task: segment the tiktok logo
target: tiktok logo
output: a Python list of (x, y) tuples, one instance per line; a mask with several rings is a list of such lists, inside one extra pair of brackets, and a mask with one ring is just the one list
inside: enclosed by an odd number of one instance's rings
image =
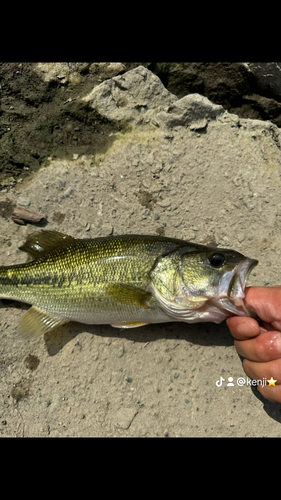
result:
[(216, 385), (217, 387), (221, 387), (223, 382), (226, 380), (221, 376), (219, 380), (217, 382), (216, 380)]

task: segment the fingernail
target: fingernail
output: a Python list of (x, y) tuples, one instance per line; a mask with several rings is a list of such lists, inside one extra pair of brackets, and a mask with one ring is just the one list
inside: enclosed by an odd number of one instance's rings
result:
[(240, 323), (237, 327), (237, 332), (241, 335), (247, 335), (247, 334), (249, 331), (249, 327), (248, 323), (244, 322)]
[(237, 325), (237, 332), (241, 335), (248, 337), (250, 336), (248, 335), (258, 334), (257, 327), (257, 325), (252, 323), (249, 321), (245, 321), (243, 322), (242, 322)]

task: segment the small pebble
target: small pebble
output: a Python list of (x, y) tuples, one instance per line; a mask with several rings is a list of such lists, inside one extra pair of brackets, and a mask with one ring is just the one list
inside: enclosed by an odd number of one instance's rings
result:
[(124, 348), (125, 347), (121, 346), (117, 349), (116, 350), (116, 355), (119, 359), (120, 358), (123, 356), (124, 352)]
[(137, 413), (138, 413), (137, 410), (129, 408), (120, 408), (122, 409), (116, 411), (114, 417), (114, 424), (118, 427), (124, 429), (128, 429)]
[(37, 223), (44, 219), (44, 216), (40, 214), (34, 213), (26, 209), (20, 207), (16, 207), (13, 211), (13, 212), (11, 216), (11, 220), (18, 224), (25, 225), (26, 223), (27, 222), (36, 224)]
[(73, 189), (71, 188), (69, 188), (63, 193), (62, 197), (66, 198), (67, 197), (73, 192)]
[(103, 224), (101, 228), (102, 237), (103, 236), (105, 236), (113, 234), (113, 227), (109, 224)]
[(19, 197), (17, 201), (18, 204), (22, 206), (30, 206), (31, 202), (29, 198)]

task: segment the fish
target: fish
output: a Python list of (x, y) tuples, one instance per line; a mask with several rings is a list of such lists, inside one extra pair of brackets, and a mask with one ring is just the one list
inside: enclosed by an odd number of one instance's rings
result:
[(108, 324), (117, 328), (134, 328), (149, 324), (179, 321), (188, 323), (205, 322), (219, 323), (231, 315), (251, 316), (252, 312), (243, 303), (246, 282), (251, 271), (258, 264), (257, 260), (248, 258), (233, 250), (216, 248), (186, 241), (181, 239), (150, 235), (113, 235), (91, 239), (78, 239), (60, 232), (48, 230), (40, 230), (30, 234), (20, 249), (33, 258), (25, 263), (0, 267), (0, 298), (28, 303), (32, 306), (24, 313), (17, 327), (17, 335), (22, 339), (32, 339), (51, 331), (62, 325), (72, 321), (88, 324)]

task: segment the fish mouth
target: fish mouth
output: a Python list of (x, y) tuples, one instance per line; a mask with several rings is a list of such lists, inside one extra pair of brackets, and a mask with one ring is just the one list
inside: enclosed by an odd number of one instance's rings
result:
[(243, 300), (245, 296), (245, 292), (246, 284), (250, 274), (255, 266), (259, 263), (256, 259), (244, 258), (238, 265), (229, 283), (227, 294), (229, 300), (229, 304), (226, 308), (231, 312), (238, 315), (245, 316), (251, 316), (252, 313), (245, 305)]

